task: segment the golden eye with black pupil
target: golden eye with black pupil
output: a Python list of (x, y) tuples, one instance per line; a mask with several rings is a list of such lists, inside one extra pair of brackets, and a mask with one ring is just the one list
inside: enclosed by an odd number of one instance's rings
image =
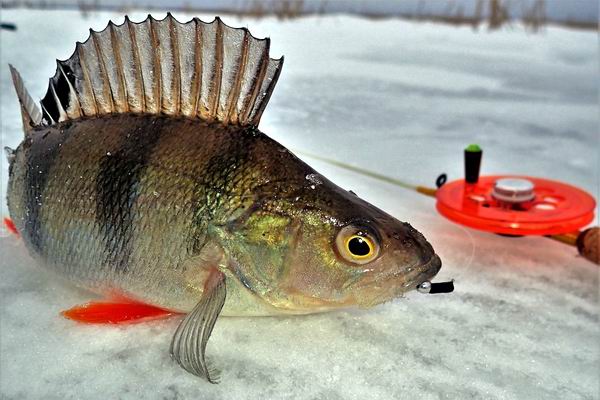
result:
[(354, 226), (347, 226), (342, 228), (338, 234), (336, 240), (337, 251), (345, 260), (355, 264), (365, 264), (374, 260), (379, 254), (379, 246), (377, 238), (363, 229), (358, 228)]
[(356, 235), (351, 237), (347, 240), (347, 247), (349, 251), (353, 256), (358, 257), (368, 257), (372, 252), (372, 245), (370, 242), (370, 240), (361, 236)]

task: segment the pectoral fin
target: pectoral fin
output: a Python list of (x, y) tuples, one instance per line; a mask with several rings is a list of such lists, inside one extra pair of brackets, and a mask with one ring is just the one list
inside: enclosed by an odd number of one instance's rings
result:
[(209, 369), (205, 359), (206, 346), (218, 316), (225, 302), (226, 294), (225, 276), (215, 269), (208, 278), (200, 301), (179, 325), (172, 339), (170, 347), (170, 353), (180, 366), (192, 374), (205, 378), (212, 383), (218, 383), (218, 371)]

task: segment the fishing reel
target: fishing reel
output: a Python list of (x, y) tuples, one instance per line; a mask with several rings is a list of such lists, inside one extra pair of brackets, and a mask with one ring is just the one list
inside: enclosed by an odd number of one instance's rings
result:
[(569, 244), (577, 246), (581, 255), (593, 262), (600, 264), (598, 227), (579, 231), (594, 220), (596, 201), (590, 194), (574, 186), (561, 182), (537, 177), (505, 175), (479, 176), (483, 150), (476, 145), (470, 145), (464, 150), (465, 170), (465, 178), (446, 183), (445, 175), (439, 176), (436, 183), (438, 187), (434, 194), (437, 200), (436, 208), (441, 215), (456, 223), (472, 228), (508, 236), (542, 235)]

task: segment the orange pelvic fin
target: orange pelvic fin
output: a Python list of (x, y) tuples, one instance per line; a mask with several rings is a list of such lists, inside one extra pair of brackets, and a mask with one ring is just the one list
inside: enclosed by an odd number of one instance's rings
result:
[(65, 311), (60, 312), (64, 317), (78, 322), (92, 324), (114, 324), (133, 323), (167, 317), (178, 313), (153, 306), (137, 302), (121, 302), (92, 302), (77, 306)]
[(19, 236), (19, 234), (14, 223), (11, 218), (7, 217), (4, 217), (3, 221), (5, 226), (8, 231), (17, 236)]

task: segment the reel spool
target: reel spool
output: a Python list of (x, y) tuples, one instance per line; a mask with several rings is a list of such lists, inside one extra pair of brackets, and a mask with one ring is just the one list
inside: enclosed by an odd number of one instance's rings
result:
[(457, 223), (476, 229), (502, 234), (519, 236), (524, 235), (552, 235), (574, 232), (593, 221), (596, 203), (593, 197), (576, 187), (560, 182), (539, 178), (519, 176), (486, 176), (478, 178), (477, 183), (469, 183), (462, 179), (447, 183), (437, 190), (437, 210), (445, 217)]
[(565, 234), (577, 231), (593, 221), (596, 202), (592, 196), (580, 189), (561, 182), (539, 178), (523, 176), (489, 176), (479, 177), (482, 154), (482, 149), (473, 143), (464, 150), (465, 170), (465, 179), (451, 182), (443, 185), (436, 191), (437, 209), (443, 216), (457, 223), (476, 229), (512, 236), (535, 235), (554, 235)]

